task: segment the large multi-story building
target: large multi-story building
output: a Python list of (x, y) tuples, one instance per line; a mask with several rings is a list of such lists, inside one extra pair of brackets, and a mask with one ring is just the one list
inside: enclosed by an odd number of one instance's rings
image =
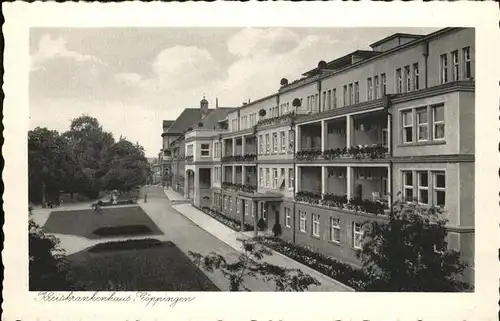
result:
[(254, 224), (262, 217), (270, 230), (279, 221), (282, 238), (305, 245), (354, 265), (360, 265), (355, 253), (360, 247), (363, 234), (360, 224), (368, 219), (385, 220), (389, 204), (398, 199), (443, 207), (448, 223), (448, 245), (462, 253), (463, 259), (469, 266), (464, 275), (468, 282), (473, 282), (474, 256), (474, 119), (475, 32), (469, 28), (446, 28), (428, 35), (394, 34), (371, 45), (372, 51), (359, 50), (329, 62), (321, 61), (317, 67), (303, 74), (303, 78), (290, 82), (283, 78), (278, 92), (216, 116), (219, 124), (215, 129), (197, 128), (183, 133), (183, 153), (193, 161), (182, 169), (188, 179), (183, 191), (198, 206), (212, 206), (228, 216)]

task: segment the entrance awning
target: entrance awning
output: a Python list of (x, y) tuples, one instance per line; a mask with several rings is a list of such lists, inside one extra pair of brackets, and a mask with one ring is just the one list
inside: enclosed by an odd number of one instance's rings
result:
[(281, 202), (283, 199), (283, 195), (282, 195), (278, 193), (269, 192), (263, 193), (256, 193), (238, 192), (238, 197), (252, 200), (253, 201), (264, 201), (277, 202)]

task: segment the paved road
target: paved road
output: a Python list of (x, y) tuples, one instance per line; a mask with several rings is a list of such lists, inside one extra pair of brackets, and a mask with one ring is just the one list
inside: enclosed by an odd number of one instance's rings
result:
[[(140, 199), (139, 203), (142, 208), (165, 234), (165, 239), (173, 241), (186, 255), (190, 251), (197, 252), (204, 255), (214, 251), (222, 255), (229, 261), (236, 260), (239, 254), (238, 252), (212, 235), (208, 233), (178, 212), (172, 207), (172, 203), (165, 195), (161, 187), (153, 186), (147, 186), (141, 192), (147, 191), (147, 203), (143, 202), (143, 195)], [(245, 284), (251, 291), (274, 291), (274, 285), (252, 278), (245, 279)], [(227, 291), (229, 287), (229, 283), (219, 271), (214, 273), (206, 273), (209, 278), (222, 290)]]

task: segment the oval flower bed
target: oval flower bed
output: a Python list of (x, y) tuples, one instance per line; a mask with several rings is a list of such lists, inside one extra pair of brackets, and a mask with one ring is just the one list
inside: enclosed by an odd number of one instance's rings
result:
[(368, 279), (362, 270), (353, 267), (347, 264), (340, 262), (333, 258), (314, 251), (306, 247), (297, 245), (279, 238), (271, 237), (258, 237), (257, 241), (275, 251), (285, 255), (319, 272), (353, 288), (357, 291), (362, 291)]
[[(241, 229), (241, 222), (233, 218), (227, 216), (213, 209), (207, 207), (203, 207), (201, 210), (221, 223), (236, 231), (240, 231)], [(244, 227), (244, 231), (252, 231), (254, 227), (250, 225), (245, 223)]]

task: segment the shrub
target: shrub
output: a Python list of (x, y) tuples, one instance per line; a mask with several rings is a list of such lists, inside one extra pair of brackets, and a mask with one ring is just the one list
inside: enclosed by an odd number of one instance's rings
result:
[(94, 253), (108, 251), (125, 250), (129, 250), (144, 249), (162, 246), (164, 244), (160, 241), (155, 239), (143, 239), (139, 240), (128, 240), (122, 241), (101, 243), (94, 246), (89, 249), (88, 252)]
[(102, 236), (106, 236), (129, 235), (141, 235), (148, 234), (152, 233), (151, 229), (144, 225), (126, 225), (122, 226), (103, 227), (99, 228), (92, 232), (95, 235)]

